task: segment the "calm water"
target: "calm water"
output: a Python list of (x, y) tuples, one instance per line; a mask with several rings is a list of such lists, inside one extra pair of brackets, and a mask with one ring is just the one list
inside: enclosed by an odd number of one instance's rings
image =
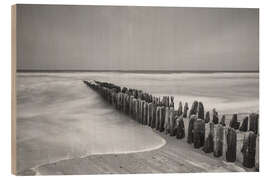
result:
[(64, 159), (86, 156), (90, 154), (123, 153), (143, 151), (155, 149), (162, 146), (166, 143), (162, 138), (145, 127), (139, 125), (124, 115), (118, 113), (102, 101), (99, 95), (84, 85), (81, 80), (90, 80), (92, 79), (111, 82), (123, 86), (140, 89), (151, 93), (158, 96), (169, 95), (175, 96), (176, 108), (179, 101), (188, 102), (190, 106), (194, 100), (199, 100), (203, 102), (207, 111), (215, 107), (219, 113), (248, 112), (257, 112), (259, 109), (259, 73), (205, 73), (201, 74), (191, 73), (155, 74), (115, 73), (17, 73), (17, 159), (19, 171)]

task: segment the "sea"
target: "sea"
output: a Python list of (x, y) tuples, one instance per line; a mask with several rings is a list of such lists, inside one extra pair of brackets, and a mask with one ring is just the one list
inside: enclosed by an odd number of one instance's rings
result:
[(214, 108), (218, 111), (220, 115), (225, 114), (259, 112), (259, 72), (167, 72), (163, 73), (153, 72), (17, 72), (16, 77), (17, 109), (17, 125), (16, 130), (17, 152), (17, 172), (29, 169), (34, 169), (42, 165), (52, 163), (66, 159), (79, 158), (96, 154), (110, 154), (127, 153), (148, 151), (160, 148), (166, 144), (166, 141), (147, 127), (138, 124), (129, 117), (114, 110), (110, 105), (106, 104), (98, 94), (83, 83), (83, 80), (94, 80), (110, 82), (123, 87), (139, 89), (157, 96), (174, 96), (175, 108), (177, 108), (180, 101), (183, 103), (187, 102), (190, 108), (194, 100), (201, 101), (206, 111), (210, 111)]

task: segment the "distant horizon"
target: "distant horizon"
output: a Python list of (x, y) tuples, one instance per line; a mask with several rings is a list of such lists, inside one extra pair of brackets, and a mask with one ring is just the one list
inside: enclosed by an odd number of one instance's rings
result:
[(122, 73), (128, 72), (135, 73), (139, 72), (152, 73), (168, 73), (172, 72), (181, 73), (189, 72), (200, 73), (225, 73), (223, 72), (228, 73), (259, 73), (259, 70), (248, 70), (242, 71), (244, 70), (46, 70), (28, 69), (17, 69), (16, 72), (124, 72)]

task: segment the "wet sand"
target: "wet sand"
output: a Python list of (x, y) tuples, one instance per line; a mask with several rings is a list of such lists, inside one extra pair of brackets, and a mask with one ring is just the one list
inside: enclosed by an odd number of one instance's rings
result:
[(59, 175), (84, 174), (116, 174), (120, 173), (124, 174), (149, 173), (187, 173), (210, 172), (244, 172), (255, 171), (255, 168), (250, 169), (244, 168), (239, 162), (231, 163), (226, 162), (224, 156), (219, 158), (213, 157), (213, 153), (206, 154), (200, 149), (194, 149), (192, 145), (186, 143), (186, 139), (178, 140), (174, 137), (171, 137), (162, 133), (154, 131), (166, 140), (166, 145), (156, 150), (143, 152), (124, 154), (93, 155), (83, 158), (78, 158), (60, 161), (56, 163), (48, 164), (27, 172), (39, 175), (46, 175), (50, 174)]

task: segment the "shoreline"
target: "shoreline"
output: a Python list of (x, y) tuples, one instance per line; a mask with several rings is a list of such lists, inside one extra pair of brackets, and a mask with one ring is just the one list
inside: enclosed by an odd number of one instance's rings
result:
[(152, 130), (166, 140), (167, 143), (159, 149), (148, 151), (132, 153), (109, 154), (95, 155), (90, 155), (85, 157), (62, 160), (53, 163), (42, 165), (38, 167), (26, 170), (22, 172), (17, 175), (69, 175), (74, 174), (74, 175), (97, 174), (127, 174), (148, 173), (146, 174), (155, 173), (178, 173), (211, 172), (209, 173), (218, 172), (256, 172), (255, 168), (250, 169), (243, 167), (239, 161), (232, 163), (225, 162), (224, 156), (218, 158), (214, 157), (212, 153), (207, 154), (200, 150), (192, 148), (192, 145), (186, 143), (186, 138), (181, 140), (166, 135), (155, 130)]

